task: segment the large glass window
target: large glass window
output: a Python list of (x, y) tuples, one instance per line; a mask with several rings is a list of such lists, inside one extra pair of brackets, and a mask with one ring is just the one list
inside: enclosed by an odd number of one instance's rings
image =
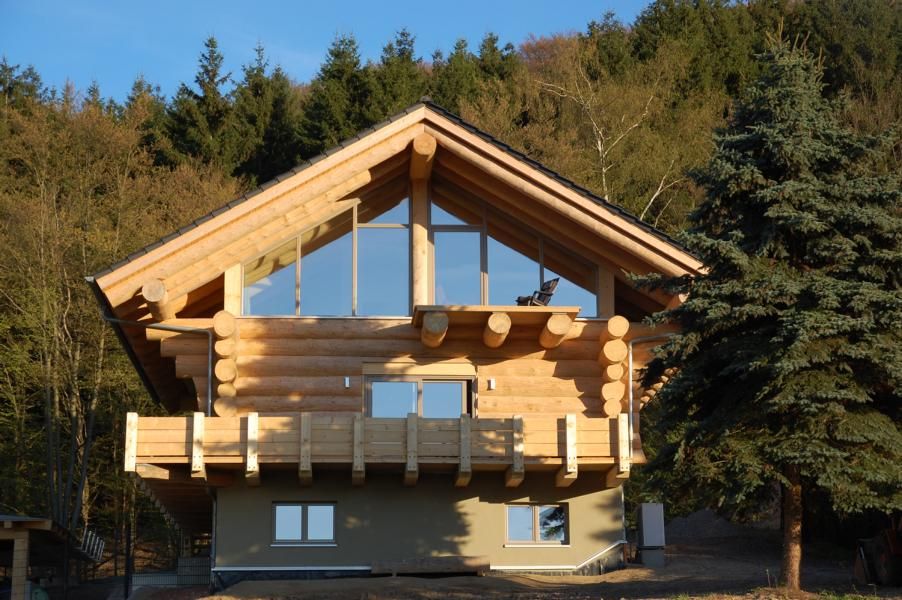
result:
[(308, 544), (327, 543), (335, 541), (335, 505), (318, 503), (275, 503), (273, 507), (273, 543), (278, 544)]
[(322, 316), (376, 315), (393, 316), (410, 314), (410, 273), (409, 202), (404, 198), (366, 202), (308, 230), (244, 265), (242, 315), (276, 316), (297, 315)]
[(549, 505), (530, 504), (526, 505), (506, 505), (507, 519), (507, 541), (514, 544), (566, 544), (568, 540), (568, 517), (565, 505)]
[(489, 208), (461, 204), (439, 197), (432, 199), (430, 207), (430, 225), (434, 251), (434, 304), (477, 304), (514, 305), (518, 297), (531, 295), (543, 282), (559, 277), (560, 281), (550, 304), (560, 306), (580, 306), (580, 316), (588, 317), (597, 316), (597, 267), (562, 249)]
[(472, 386), (472, 380), (443, 380), (421, 377), (402, 377), (372, 376), (367, 379), (368, 386), (367, 401), (369, 417), (404, 418), (411, 412), (425, 418), (455, 419), (470, 412), (472, 403), (470, 399)]

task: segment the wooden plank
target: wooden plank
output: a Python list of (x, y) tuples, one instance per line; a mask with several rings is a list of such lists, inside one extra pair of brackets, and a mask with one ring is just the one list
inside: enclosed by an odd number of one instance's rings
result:
[(507, 470), (505, 476), (505, 483), (506, 487), (516, 487), (520, 485), (525, 477), (524, 454), (523, 427), (523, 417), (519, 415), (515, 415), (512, 420), (513, 437), (512, 446), (513, 461), (511, 465)]
[(258, 445), (259, 415), (255, 412), (251, 412), (246, 416), (247, 429), (246, 438), (247, 438), (245, 454), (245, 477), (246, 483), (250, 486), (258, 486), (260, 483), (260, 477), (258, 457)]
[(354, 415), (353, 426), (354, 435), (353, 444), (352, 481), (352, 485), (363, 485), (365, 476), (364, 447), (365, 420), (362, 414)]
[(418, 477), (418, 426), (419, 418), (416, 413), (408, 413), (407, 419), (406, 456), (406, 464), (404, 476), (404, 485), (410, 486), (416, 484)]
[(429, 362), (422, 360), (407, 359), (405, 360), (391, 360), (379, 362), (363, 362), (361, 366), (363, 375), (412, 375), (462, 377), (476, 377), (476, 367), (470, 362), (457, 361), (439, 362)]
[(628, 472), (630, 469), (630, 443), (629, 416), (626, 414), (620, 414), (617, 419), (618, 427), (618, 439), (617, 448), (618, 468), (620, 472)]
[(471, 450), (471, 426), (472, 420), (469, 415), (461, 415), (459, 423), (459, 461), (457, 473), (455, 480), (455, 487), (466, 487), (470, 482), (472, 475)]
[(194, 412), (192, 419), (192, 444), (191, 467), (191, 476), (197, 478), (206, 480), (206, 473), (204, 461), (204, 435), (205, 415), (201, 412)]
[(132, 412), (128, 412), (126, 420), (126, 436), (124, 450), (124, 472), (134, 472), (136, 468), (136, 459), (138, 444), (138, 430), (139, 418), (137, 413)]
[(313, 477), (312, 463), (313, 459), (311, 450), (312, 438), (313, 418), (310, 413), (301, 413), (300, 420), (300, 448), (298, 474), (300, 482), (304, 485), (312, 485)]
[(566, 426), (566, 439), (565, 446), (566, 450), (565, 463), (563, 467), (558, 471), (555, 479), (557, 487), (567, 487), (577, 480), (578, 474), (577, 439), (577, 425), (575, 415), (569, 414), (565, 416)]

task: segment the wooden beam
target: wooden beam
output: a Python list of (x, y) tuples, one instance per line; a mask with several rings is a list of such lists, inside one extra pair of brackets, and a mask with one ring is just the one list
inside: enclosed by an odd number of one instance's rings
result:
[(506, 487), (516, 487), (520, 485), (525, 477), (523, 418), (521, 415), (514, 415), (512, 419), (512, 464), (507, 470), (505, 476), (505, 483)]
[(604, 413), (608, 417), (615, 417), (620, 414), (621, 410), (622, 401), (626, 392), (626, 385), (620, 380), (605, 383), (602, 385), (601, 392)]
[(444, 340), (448, 330), (449, 319), (447, 314), (443, 312), (430, 312), (423, 316), (423, 322), (421, 332), (421, 340), (424, 345), (431, 348), (436, 348), (440, 346)]
[(606, 473), (605, 480), (606, 487), (612, 488), (620, 486), (629, 479), (629, 472), (620, 472), (615, 465)]
[(619, 472), (629, 472), (630, 468), (630, 443), (629, 416), (626, 414), (620, 414), (617, 419), (618, 431), (617, 458), (618, 460), (617, 464)]
[(511, 329), (511, 318), (507, 313), (501, 312), (496, 312), (491, 314), (487, 320), (483, 333), (483, 340), (485, 345), (490, 348), (499, 348), (505, 341)]
[(365, 441), (365, 425), (364, 416), (359, 413), (354, 415), (353, 422), (353, 451), (352, 474), (352, 485), (363, 485), (365, 478), (365, 459), (364, 455)]
[(624, 338), (629, 331), (630, 325), (629, 320), (622, 316), (618, 315), (613, 315), (608, 319), (602, 332), (600, 341), (605, 342), (611, 340)]
[(242, 276), (242, 268), (241, 264), (235, 264), (224, 271), (223, 296), (223, 310), (235, 315), (242, 315), (242, 289), (243, 285)]
[(202, 487), (206, 485), (217, 487), (228, 487), (234, 484), (235, 479), (232, 473), (220, 470), (216, 471), (207, 470), (207, 478), (205, 482), (193, 479), (186, 473), (181, 465), (170, 468), (140, 462), (136, 467), (136, 472), (142, 481), (165, 481), (172, 484), (182, 486)]
[(555, 480), (557, 487), (567, 487), (577, 480), (578, 474), (577, 435), (577, 423), (575, 414), (567, 414), (565, 418), (565, 463), (557, 473)]
[(216, 360), (214, 367), (214, 373), (217, 380), (223, 383), (233, 382), (237, 377), (238, 373), (236, 361), (230, 357)]
[(615, 314), (615, 277), (614, 272), (600, 265), (598, 268), (598, 316), (601, 318), (612, 318)]
[(126, 436), (124, 450), (124, 472), (135, 472), (136, 468), (137, 443), (138, 439), (138, 414), (134, 412), (128, 412), (126, 420)]
[(303, 411), (300, 415), (300, 448), (298, 474), (301, 485), (311, 485), (313, 481), (312, 458), (312, 425), (313, 417), (311, 413)]
[(192, 477), (206, 480), (206, 474), (204, 454), (204, 439), (205, 433), (204, 429), (205, 421), (205, 415), (201, 412), (194, 412), (192, 420), (192, 441), (191, 474)]
[(604, 368), (602, 376), (604, 382), (621, 381), (624, 377), (626, 370), (623, 363), (621, 362), (608, 365)]
[(428, 259), (429, 253), (428, 224), (428, 183), (424, 180), (412, 180), (411, 185), (411, 242), (412, 298), (413, 306), (429, 304), (430, 300)]
[(217, 339), (222, 339), (231, 338), (237, 335), (238, 331), (238, 324), (234, 314), (225, 310), (217, 312), (214, 316), (212, 321), (213, 329)]
[(144, 283), (141, 289), (141, 293), (145, 300), (151, 315), (155, 321), (159, 322), (175, 318), (177, 312), (183, 309), (187, 302), (187, 296), (182, 296), (173, 300), (169, 296), (164, 282), (159, 279), (154, 278), (149, 280)]
[(466, 414), (462, 414), (460, 418), (459, 429), (459, 462), (457, 474), (455, 481), (455, 487), (466, 487), (470, 482), (472, 475), (471, 452), (471, 417)]
[(246, 418), (247, 433), (246, 431), (245, 474), (246, 483), (250, 486), (258, 486), (260, 483), (260, 475), (258, 455), (259, 416), (257, 412), (249, 412)]
[(616, 363), (620, 363), (626, 359), (628, 355), (628, 348), (626, 343), (621, 339), (613, 339), (604, 343), (599, 358), (599, 363), (604, 366)]
[(428, 180), (430, 176), (437, 146), (436, 138), (426, 133), (421, 133), (414, 138), (411, 145), (410, 176), (411, 180)]
[(558, 347), (563, 341), (569, 331), (572, 324), (573, 320), (569, 315), (560, 313), (554, 313), (549, 316), (540, 334), (539, 339), (540, 344), (543, 348), (550, 349)]
[(417, 484), (418, 474), (418, 430), (419, 418), (416, 413), (408, 413), (407, 418), (406, 455), (406, 463), (404, 477), (404, 485), (411, 486)]
[(12, 555), (12, 562), (10, 571), (11, 581), (11, 600), (25, 600), (29, 597), (26, 593), (29, 558), (29, 534), (26, 530), (25, 532), (15, 532)]

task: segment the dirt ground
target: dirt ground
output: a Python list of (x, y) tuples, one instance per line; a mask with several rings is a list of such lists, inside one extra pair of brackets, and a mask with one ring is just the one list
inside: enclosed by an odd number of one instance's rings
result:
[[(407, 577), (354, 578), (334, 580), (242, 582), (207, 600), (247, 600), (267, 598), (288, 598), (302, 600), (391, 600), (508, 599), (527, 600), (653, 598), (732, 598), (753, 599), (787, 598), (786, 594), (774, 587), (779, 571), (780, 546), (778, 532), (732, 526), (703, 515), (668, 529), (667, 565), (661, 568), (652, 569), (636, 566), (593, 577), (525, 575), (462, 576), (437, 578)], [(856, 586), (852, 577), (851, 550), (828, 547), (808, 548), (803, 564), (803, 586), (808, 592), (800, 597), (830, 600), (847, 595), (853, 598), (902, 598), (902, 588), (879, 588)], [(145, 594), (141, 600), (186, 600), (203, 597), (202, 590), (181, 590), (176, 594), (164, 592)]]

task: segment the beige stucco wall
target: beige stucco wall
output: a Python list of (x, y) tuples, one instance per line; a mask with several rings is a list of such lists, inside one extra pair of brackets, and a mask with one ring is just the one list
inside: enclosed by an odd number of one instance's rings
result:
[[(575, 567), (622, 537), (621, 489), (603, 489), (599, 473), (585, 473), (570, 488), (555, 488), (551, 473), (529, 473), (519, 488), (505, 489), (502, 473), (476, 473), (468, 488), (454, 488), (451, 474), (421, 474), (417, 486), (403, 487), (400, 474), (378, 475), (368, 472), (364, 487), (352, 487), (349, 473), (318, 473), (313, 487), (299, 487), (295, 474), (264, 474), (261, 487), (246, 487), (241, 484), (219, 490), (217, 510), (216, 568), (237, 567), (304, 567), (369, 566), (372, 561), (446, 555), (489, 556), (493, 567)], [(335, 547), (281, 547), (272, 545), (272, 502), (328, 501), (336, 503)], [(569, 545), (553, 547), (505, 547), (505, 502), (567, 502), (569, 513)]]

